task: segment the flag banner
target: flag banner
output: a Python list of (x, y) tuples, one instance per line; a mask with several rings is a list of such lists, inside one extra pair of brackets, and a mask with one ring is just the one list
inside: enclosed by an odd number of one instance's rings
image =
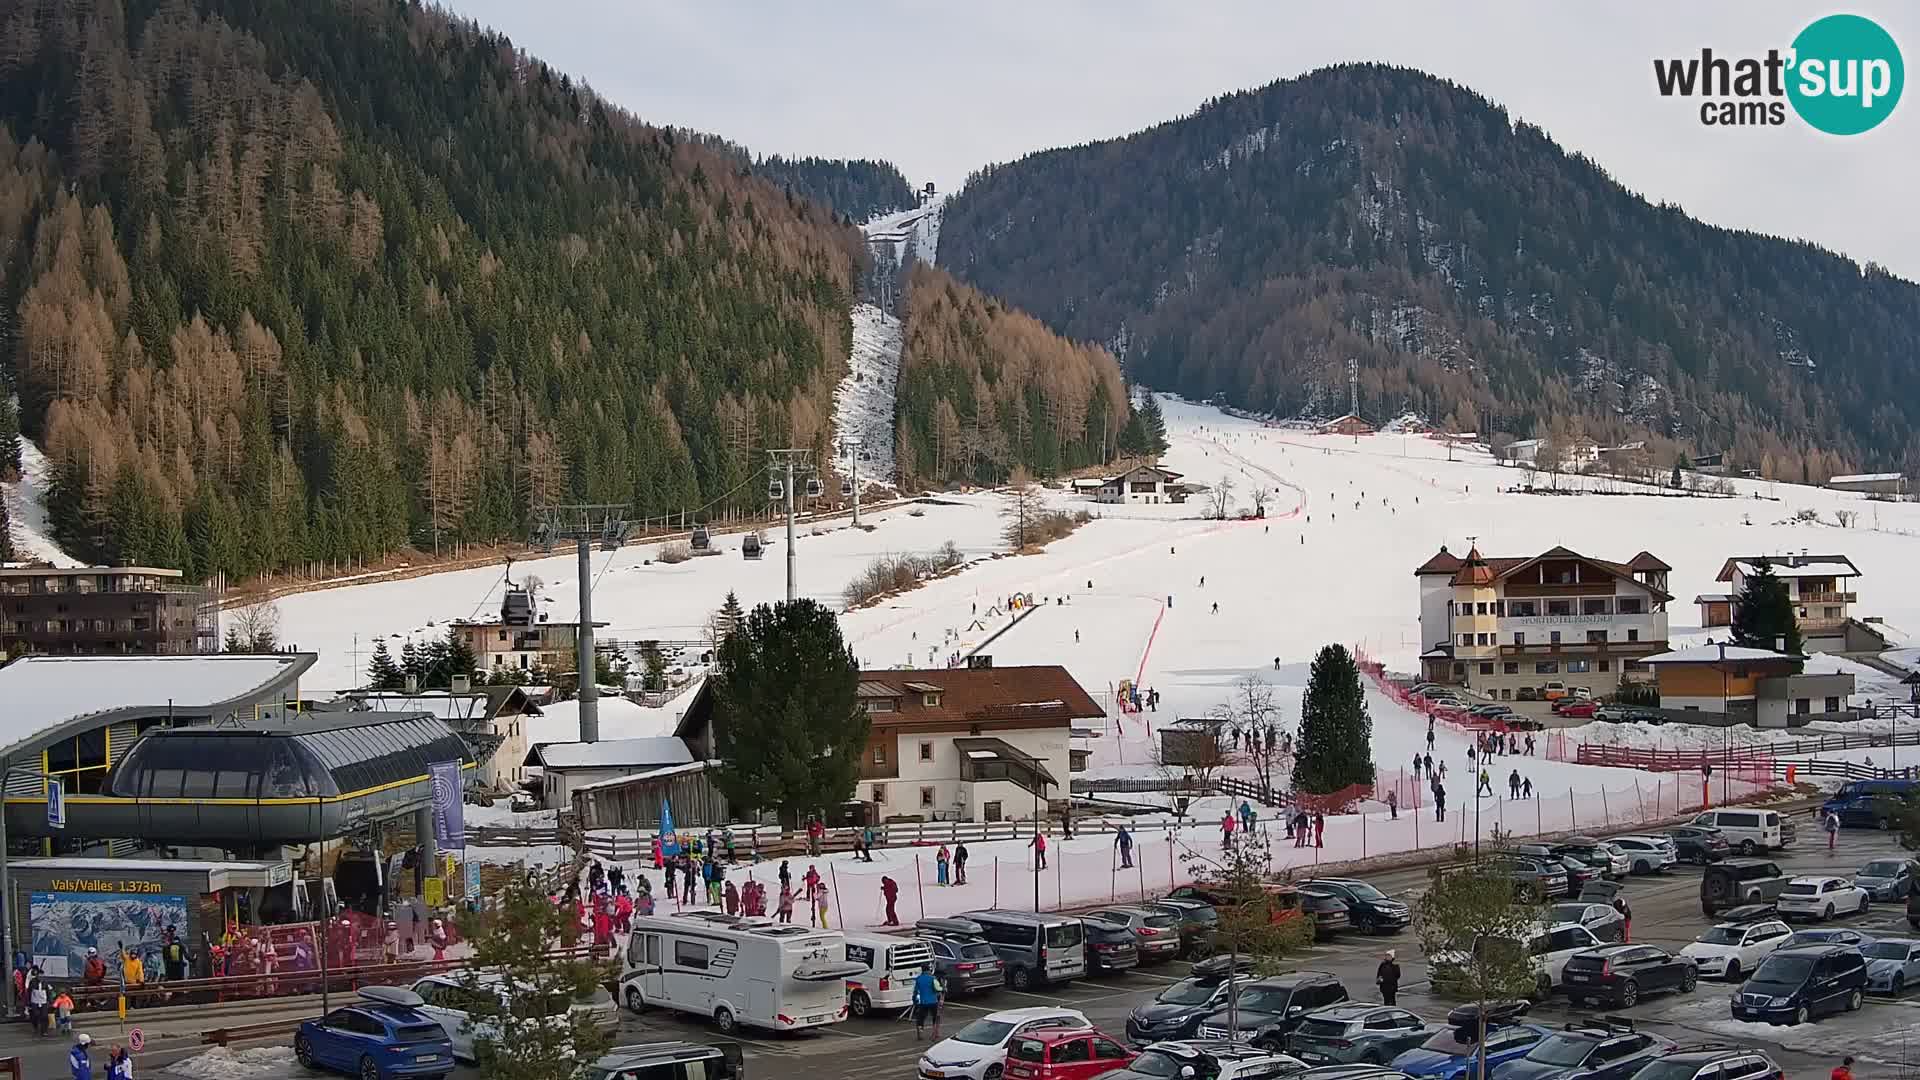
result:
[(669, 800), (663, 796), (658, 833), (663, 856), (671, 857), (680, 854), (680, 846), (675, 833)]
[(433, 820), (436, 847), (442, 851), (465, 850), (461, 772), (461, 763), (457, 760), (430, 763)]

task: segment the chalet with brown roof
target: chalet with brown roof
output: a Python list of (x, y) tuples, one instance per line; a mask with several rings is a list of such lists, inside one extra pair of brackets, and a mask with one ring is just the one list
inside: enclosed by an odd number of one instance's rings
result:
[(1428, 680), (1468, 686), (1496, 701), (1537, 700), (1553, 685), (1589, 687), (1596, 695), (1612, 691), (1624, 677), (1640, 671), (1643, 657), (1667, 650), (1668, 563), (1644, 550), (1623, 563), (1593, 558), (1559, 546), (1530, 557), (1486, 557), (1475, 547), (1463, 558), (1443, 548), (1414, 571), (1419, 586), (1423, 673)]

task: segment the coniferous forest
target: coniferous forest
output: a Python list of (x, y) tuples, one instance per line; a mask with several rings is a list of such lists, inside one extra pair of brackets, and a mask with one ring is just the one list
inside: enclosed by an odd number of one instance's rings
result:
[[(18, 421), (55, 463), (47, 507), (58, 540), (78, 557), (241, 576), (322, 562), (350, 566), (391, 552), (524, 537), (531, 506), (567, 502), (627, 503), (636, 514), (762, 509), (764, 448), (828, 446), (834, 385), (847, 369), (851, 296), (865, 247), (841, 215), (804, 197), (894, 199), (905, 186), (862, 168), (843, 186), (825, 166), (772, 180), (733, 156), (640, 121), (490, 32), (402, 0), (20, 0), (0, 24), (0, 344), (20, 400)], [(1033, 437), (1032, 451), (1065, 462), (1084, 456), (1084, 435)], [(959, 458), (919, 466), (927, 480), (975, 473)]]
[(940, 243), (941, 265), (1073, 337), (1111, 343), (1134, 380), (1278, 415), (1332, 417), (1348, 410), (1347, 361), (1359, 362), (1361, 410), (1377, 422), (1412, 409), (1454, 429), (1528, 436), (1576, 420), (1596, 439), (1663, 437), (1796, 482), (1860, 468), (1920, 467), (1920, 286), (1805, 243), (1709, 226), (1621, 187), (1598, 166), (1470, 90), (1409, 69), (1347, 64), (1210, 101), (1193, 113), (1126, 137), (1042, 152), (980, 171), (947, 203)]

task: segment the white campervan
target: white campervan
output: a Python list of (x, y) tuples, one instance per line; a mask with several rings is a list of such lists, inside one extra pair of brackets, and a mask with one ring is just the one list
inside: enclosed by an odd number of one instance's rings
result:
[(913, 1004), (914, 979), (920, 972), (933, 967), (933, 950), (926, 941), (884, 934), (846, 933), (844, 959), (862, 965), (864, 970), (846, 980), (847, 1002), (852, 1016), (863, 1017), (876, 1009), (906, 1009)]
[(708, 912), (635, 917), (619, 982), (621, 1002), (637, 1013), (650, 1006), (709, 1016), (724, 1033), (743, 1025), (785, 1032), (830, 1024), (846, 1018), (846, 979), (864, 973), (866, 966), (846, 960), (844, 933)]

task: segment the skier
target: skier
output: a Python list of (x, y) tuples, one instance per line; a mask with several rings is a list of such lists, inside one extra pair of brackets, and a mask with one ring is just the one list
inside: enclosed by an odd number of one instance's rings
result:
[(1521, 783), (1521, 778), (1516, 768), (1510, 773), (1509, 780), (1510, 798), (1518, 798), (1520, 793)]
[(1280, 669), (1281, 663), (1281, 658), (1277, 655), (1273, 661), (1273, 666), (1276, 671)]
[(1132, 857), (1133, 837), (1123, 822), (1118, 828), (1116, 834), (1115, 845), (1119, 852), (1121, 860), (1120, 868), (1131, 868), (1133, 864)]
[(1436, 781), (1433, 786), (1433, 792), (1436, 816), (1435, 821), (1444, 823), (1446, 806), (1444, 785)]
[(1212, 602), (1212, 614), (1218, 614), (1219, 608), (1218, 602)]
[(1536, 745), (1534, 736), (1531, 733), (1526, 736), (1525, 743), (1525, 752), (1527, 756), (1535, 756)]
[(1229, 809), (1222, 817), (1220, 827), (1222, 838), (1221, 842), (1223, 850), (1230, 846), (1235, 826), (1235, 817)]
[(1483, 794), (1491, 796), (1493, 794), (1488, 773), (1483, 767), (1479, 773), (1476, 791), (1476, 796)]
[(1391, 788), (1388, 792), (1386, 801), (1390, 812), (1390, 820), (1397, 820), (1398, 814), (1398, 804), (1397, 791)]
[(895, 926), (900, 925), (895, 908), (898, 895), (898, 884), (889, 876), (883, 876), (881, 882), (881, 890), (885, 906), (885, 919), (882, 925)]
[(1417, 752), (1413, 757), (1413, 771), (1416, 777), (1420, 775), (1422, 767), (1422, 756)]
[(1523, 798), (1531, 799), (1533, 796), (1533, 786), (1530, 777), (1522, 780), (1522, 794)]
[(1325, 822), (1324, 813), (1316, 812), (1313, 819), (1314, 835), (1314, 847), (1319, 848), (1324, 848), (1324, 840)]
[(1035, 850), (1035, 869), (1045, 869), (1047, 865), (1046, 853), (1047, 849), (1047, 841), (1045, 832), (1036, 832), (1029, 845)]

